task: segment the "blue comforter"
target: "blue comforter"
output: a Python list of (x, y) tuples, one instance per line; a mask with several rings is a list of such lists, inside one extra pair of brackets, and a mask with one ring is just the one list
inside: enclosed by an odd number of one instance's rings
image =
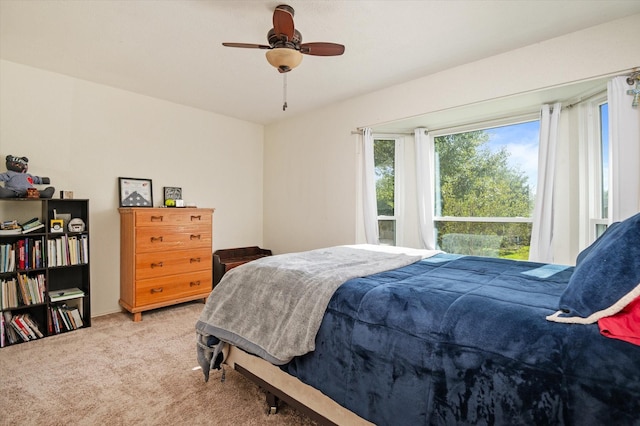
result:
[(441, 254), (402, 268), (346, 282), (333, 294), (316, 339), (316, 350), (293, 360), (282, 368), (359, 415), (379, 425), (479, 424), (484, 425), (603, 425), (640, 425), (640, 347), (601, 336), (597, 325), (558, 324), (544, 319), (556, 311), (559, 299), (573, 271), (571, 267), (487, 258)]

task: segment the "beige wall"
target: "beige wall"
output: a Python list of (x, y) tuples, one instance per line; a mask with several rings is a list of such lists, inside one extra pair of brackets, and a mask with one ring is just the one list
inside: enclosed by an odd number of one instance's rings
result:
[(119, 246), (118, 177), (137, 177), (153, 179), (154, 205), (162, 203), (162, 186), (182, 186), (185, 200), (202, 207), (214, 207), (214, 249), (250, 245), (262, 245), (262, 222), (263, 126), (215, 114), (5, 61), (0, 61), (0, 158), (10, 154), (28, 156), (31, 174), (50, 177), (55, 190), (72, 190), (76, 198), (90, 198), (92, 314), (97, 315), (119, 311)]
[[(336, 104), (268, 126), (265, 130), (265, 201), (264, 243), (278, 253), (338, 244), (364, 242), (359, 201), (359, 166), (358, 137), (351, 134), (355, 129), (424, 114), (509, 96), (619, 72), (640, 65), (640, 50), (637, 45), (640, 35), (640, 14), (461, 66)], [(577, 226), (577, 195), (559, 200), (556, 221), (564, 232), (557, 240), (558, 263), (572, 263), (577, 249), (575, 230)], [(577, 175), (576, 152), (573, 146), (562, 147), (558, 160), (563, 167), (558, 179), (573, 180)], [(414, 198), (414, 193), (406, 193), (407, 200)], [(417, 223), (408, 223), (413, 229), (417, 229)]]

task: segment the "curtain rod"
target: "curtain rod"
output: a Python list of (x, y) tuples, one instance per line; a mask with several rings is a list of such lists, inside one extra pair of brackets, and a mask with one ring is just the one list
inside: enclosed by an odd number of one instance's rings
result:
[[(540, 110), (514, 115), (506, 115), (484, 120), (470, 122), (457, 125), (450, 125), (445, 127), (433, 128), (428, 128), (424, 126), (418, 126), (417, 128), (425, 129), (428, 133), (432, 133), (447, 130), (456, 131), (462, 128), (467, 128), (476, 126), (481, 127), (485, 125), (498, 123), (503, 120), (507, 119), (516, 121), (521, 120), (525, 121), (531, 119), (535, 114), (539, 114)], [(377, 132), (373, 131), (372, 133), (376, 135), (405, 135), (414, 136), (415, 132), (392, 132), (388, 133), (382, 132)], [(362, 127), (355, 131), (351, 131), (351, 134), (362, 134)]]
[(601, 95), (605, 93), (607, 93), (607, 88), (596, 93), (583, 97), (578, 98), (574, 101), (564, 106), (564, 108), (568, 108), (569, 109), (581, 103), (592, 99)]
[[(415, 134), (412, 132), (373, 132), (374, 134), (379, 135), (391, 135), (389, 136), (398, 135), (407, 135), (412, 136)], [(352, 136), (353, 135), (358, 135), (362, 134), (362, 129), (364, 128), (358, 128), (357, 130), (351, 131)]]

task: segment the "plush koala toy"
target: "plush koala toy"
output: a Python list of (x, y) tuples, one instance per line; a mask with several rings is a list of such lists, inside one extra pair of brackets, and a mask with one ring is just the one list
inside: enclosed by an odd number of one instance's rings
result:
[[(4, 187), (0, 187), (0, 198), (14, 198), (25, 197), (29, 188), (35, 188), (32, 184), (49, 184), (51, 180), (47, 177), (38, 177), (27, 173), (28, 167), (28, 157), (19, 157), (8, 155), (6, 158), (6, 167), (8, 171), (0, 174), (0, 181), (5, 182)], [(55, 191), (55, 187), (49, 187), (39, 192), (41, 198), (51, 198)]]

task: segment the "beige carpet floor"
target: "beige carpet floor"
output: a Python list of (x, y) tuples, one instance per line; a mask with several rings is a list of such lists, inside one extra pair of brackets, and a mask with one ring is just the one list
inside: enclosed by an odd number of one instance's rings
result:
[(39, 340), (0, 349), (0, 425), (277, 425), (315, 425), (310, 419), (283, 404), (276, 415), (268, 415), (263, 391), (237, 372), (227, 369), (225, 382), (220, 382), (221, 372), (212, 371), (209, 382), (205, 383), (201, 370), (197, 368), (194, 325), (204, 305), (194, 302), (144, 313), (142, 322), (134, 323), (128, 314), (120, 313), (97, 317), (92, 320), (92, 327)]

